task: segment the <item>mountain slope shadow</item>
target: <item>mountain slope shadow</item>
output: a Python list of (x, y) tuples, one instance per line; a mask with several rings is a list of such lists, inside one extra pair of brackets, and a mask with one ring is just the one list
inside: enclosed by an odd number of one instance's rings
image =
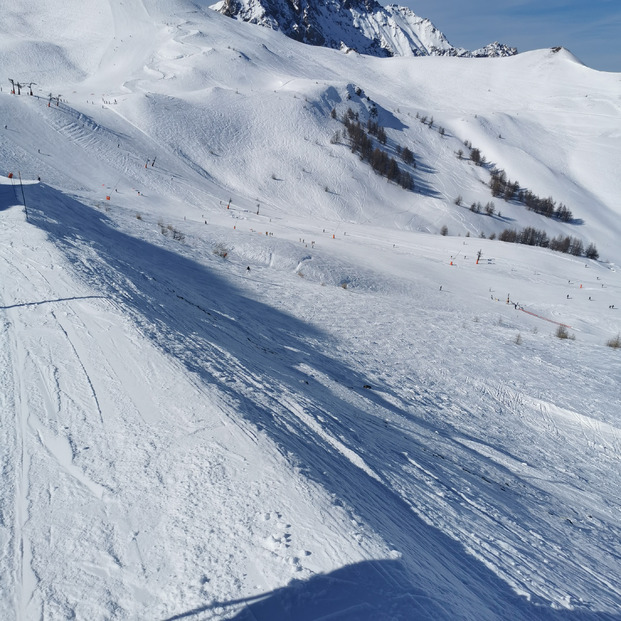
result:
[(4, 184), (0, 184), (0, 211), (3, 211), (13, 206), (22, 204), (21, 200), (17, 197), (17, 191), (14, 185)]
[[(232, 621), (319, 621), (323, 620), (340, 621), (433, 621), (443, 619), (476, 619), (465, 610), (457, 615), (444, 607), (442, 602), (415, 586), (401, 562), (397, 560), (375, 560), (349, 565), (326, 574), (319, 574), (306, 581), (293, 580), (285, 587), (253, 597), (225, 602), (216, 602), (168, 617), (165, 621), (197, 620), (201, 618), (201, 614), (213, 611)], [(526, 610), (527, 606), (523, 603), (523, 618), (551, 621), (570, 619), (577, 621), (601, 620), (615, 621), (612, 615), (576, 614), (544, 608)], [(510, 614), (505, 616), (499, 611), (497, 619), (514, 619)]]
[(285, 587), (250, 598), (226, 602), (217, 602), (172, 616), (165, 621), (197, 618), (201, 613), (220, 608), (234, 621), (275, 621), (282, 620), (311, 621), (321, 619), (337, 619), (341, 621), (393, 621), (417, 619), (440, 619), (446, 617), (447, 612), (440, 604), (412, 585), (401, 563), (394, 560), (367, 561), (346, 566), (327, 574), (319, 574), (306, 581), (294, 580)]
[[(267, 434), (286, 457), (300, 466), (302, 472), (329, 492), (338, 504), (345, 504), (373, 531), (402, 555), (399, 563), (370, 563), (343, 569), (332, 582), (320, 576), (276, 591), (266, 600), (247, 604), (245, 609), (262, 614), (260, 606), (276, 611), (307, 598), (321, 602), (322, 592), (336, 604), (325, 603), (324, 613), (332, 606), (344, 612), (359, 600), (364, 589), (373, 592), (369, 610), (389, 610), (393, 604), (398, 612), (417, 609), (400, 603), (412, 600), (425, 603), (418, 618), (451, 619), (499, 619), (596, 618), (564, 612), (552, 617), (547, 602), (522, 599), (492, 571), (465, 551), (460, 544), (418, 518), (405, 498), (384, 481), (361, 468), (351, 456), (354, 434), (350, 434), (350, 426), (364, 435), (381, 437), (382, 421), (348, 401), (331, 395), (300, 368), (310, 365), (343, 387), (364, 386), (366, 378), (326, 352), (327, 335), (317, 328), (248, 296), (212, 269), (189, 258), (190, 248), (178, 246), (178, 253), (120, 232), (106, 215), (48, 187), (32, 185), (28, 198), (30, 222), (45, 231), (95, 293), (111, 298), (159, 348), (176, 359), (205, 384), (217, 386), (236, 406), (236, 413)], [(345, 423), (330, 436), (344, 438), (343, 450), (306, 421), (330, 420), (332, 411), (338, 411)], [(380, 450), (364, 453), (373, 472), (383, 472), (385, 460), (398, 458)], [(376, 395), (372, 399), (379, 406), (396, 409)], [(364, 607), (353, 618), (364, 619)], [(305, 619), (298, 615), (271, 618)], [(379, 590), (372, 591), (373, 582), (380, 584)]]

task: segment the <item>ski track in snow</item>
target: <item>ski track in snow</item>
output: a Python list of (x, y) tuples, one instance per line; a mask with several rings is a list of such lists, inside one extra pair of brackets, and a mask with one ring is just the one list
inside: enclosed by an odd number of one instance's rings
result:
[[(285, 385), (249, 371), (253, 358), (281, 357), (268, 343), (272, 342), (270, 323), (250, 321), (248, 317), (229, 317), (222, 323), (190, 285), (178, 279), (178, 271), (167, 268), (152, 277), (142, 255), (134, 250), (128, 257), (92, 254), (88, 262), (78, 258), (86, 253), (79, 247), (73, 249), (64, 241), (65, 249), (75, 254), (75, 265), (95, 290), (101, 291), (136, 319), (142, 330), (193, 372), (226, 388), (234, 399), (246, 398), (260, 427), (272, 427), (281, 446), (291, 445), (291, 437), (306, 438), (296, 451), (304, 456), (307, 444), (325, 444), (328, 456), (333, 450), (378, 482), (383, 480), (430, 525), (444, 524), (443, 530), (459, 541), (473, 554), (520, 592), (541, 541), (538, 531), (563, 530), (556, 523), (572, 522), (567, 515), (555, 515), (551, 518), (538, 517), (529, 530), (520, 525), (532, 521), (526, 508), (511, 497), (506, 510), (499, 508), (497, 494), (522, 487), (522, 494), (533, 495), (539, 504), (546, 501), (546, 485), (542, 487), (543, 494), (527, 482), (531, 479), (538, 480), (537, 471), (523, 466), (511, 468), (513, 476), (497, 472), (489, 462), (482, 474), (471, 454), (465, 454), (452, 442), (440, 442), (427, 432), (427, 446), (415, 442), (423, 455), (431, 452), (430, 462), (425, 466), (410, 456), (410, 450), (404, 451), (404, 439), (373, 446), (383, 437), (392, 437), (386, 432), (374, 439), (378, 426), (389, 427), (396, 415), (400, 436), (408, 439), (406, 446), (425, 432), (417, 425), (412, 426), (411, 413), (404, 422), (401, 412), (410, 410), (402, 400), (390, 396), (399, 392), (397, 385), (370, 408), (365, 398), (352, 395), (350, 386), (328, 379), (334, 372), (334, 363), (323, 357), (310, 356), (313, 366), (300, 365), (297, 369), (322, 384), (342, 402), (345, 411), (340, 417), (333, 414), (334, 396), (326, 404), (316, 389), (310, 390), (311, 400), (299, 393), (294, 400), (279, 395), (291, 394), (290, 378)], [(523, 420), (524, 398), (518, 391), (486, 386), (484, 394), (511, 414)], [(532, 594), (563, 601), (566, 596), (563, 586), (554, 587), (557, 564), (542, 589), (535, 583), (528, 585)], [(464, 395), (464, 405), (447, 397), (440, 410), (453, 409), (452, 417), (467, 417), (469, 397)], [(220, 332), (229, 333), (227, 350), (211, 342), (209, 324), (217, 324)], [(413, 468), (386, 469), (385, 456), (399, 452)], [(464, 487), (464, 480), (471, 478), (493, 486), (489, 497), (472, 495), (481, 487)], [(164, 291), (167, 301), (149, 322), (144, 321), (145, 312)], [(325, 308), (315, 307), (305, 314), (318, 325), (328, 325)], [(502, 539), (487, 541), (473, 532), (495, 532), (500, 526), (505, 534)], [(415, 393), (414, 400), (431, 406), (433, 397)], [(359, 417), (365, 410), (376, 422), (367, 427)], [(104, 248), (97, 240), (99, 233), (95, 228), (89, 247)], [(564, 551), (557, 548), (559, 566), (567, 562)], [(450, 457), (448, 469), (438, 468), (438, 461)], [(461, 444), (480, 452), (476, 443), (463, 440)], [(365, 458), (353, 451), (350, 446), (364, 447)], [(383, 364), (381, 350), (376, 353), (378, 370)], [(111, 271), (108, 259), (113, 259), (118, 266)], [(359, 485), (358, 476), (352, 476), (351, 486)], [(369, 330), (375, 321), (370, 318), (364, 330)], [(330, 457), (322, 468), (333, 468)], [(315, 367), (318, 363), (326, 368), (323, 372)], [(271, 361), (272, 375), (278, 367)], [(379, 458), (383, 459), (374, 466), (370, 464)], [(595, 556), (594, 562), (601, 563), (602, 559)], [(459, 489), (452, 481), (457, 477)], [(355, 412), (356, 424), (350, 418)]]
[[(619, 153), (607, 134), (619, 118), (609, 82), (594, 72), (584, 79), (595, 96), (585, 103), (575, 68), (559, 57), (552, 82), (547, 52), (487, 65), (454, 65), (451, 59), (392, 59), (394, 63), (309, 48), (179, 1), (175, 17), (162, 2), (109, 2), (111, 34), (83, 64), (100, 68), (85, 79), (75, 65), (70, 101), (48, 107), (44, 91), (36, 98), (0, 95), (7, 125), (0, 142), (2, 166), (45, 181), (17, 190), (15, 179), (0, 186), (0, 465), (0, 617), (24, 619), (282, 619), (286, 618), (419, 619), (614, 619), (621, 607), (621, 442), (618, 353), (602, 345), (621, 325), (610, 307), (621, 291), (614, 250), (618, 237), (612, 185), (582, 182), (609, 177)], [(474, 238), (425, 236), (418, 229), (498, 232), (510, 221), (538, 225), (542, 219), (518, 205), (502, 203), (503, 218), (489, 218), (452, 205), (453, 197), (488, 201), (487, 171), (454, 155), (468, 138), (510, 176), (574, 199), (588, 232), (600, 235), (612, 261), (606, 264)], [(391, 154), (400, 143), (414, 145), (416, 192), (405, 193), (365, 168), (344, 144), (329, 140), (343, 125), (328, 114), (354, 104), (364, 114), (372, 102), (387, 123)], [(579, 335), (574, 343), (555, 340), (537, 314), (571, 326)], [(414, 119), (431, 108), (448, 131), (444, 137)], [(507, 293), (534, 316), (504, 303)], [(360, 83), (373, 99), (351, 97)], [(473, 263), (479, 247), (491, 262)], [(547, 166), (551, 140), (559, 150)]]

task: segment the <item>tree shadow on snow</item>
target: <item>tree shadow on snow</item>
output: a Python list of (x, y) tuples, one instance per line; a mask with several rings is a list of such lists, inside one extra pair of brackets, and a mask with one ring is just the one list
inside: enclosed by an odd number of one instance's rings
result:
[[(236, 268), (243, 279), (241, 266), (231, 265), (231, 278), (223, 279), (216, 271), (187, 257), (192, 249), (168, 239), (159, 246), (125, 234), (103, 213), (43, 185), (28, 187), (29, 221), (46, 232), (96, 294), (111, 298), (159, 348), (180, 362), (206, 384), (214, 384), (235, 403), (237, 413), (265, 432), (302, 472), (332, 494), (334, 504), (352, 508), (354, 514), (401, 555), (400, 560), (362, 563), (292, 584), (255, 601), (247, 600), (236, 619), (441, 619), (604, 619), (608, 617), (559, 612), (517, 596), (504, 581), (465, 551), (462, 545), (420, 520), (402, 494), (392, 490), (387, 478), (380, 482), (352, 460), (346, 451), (359, 450), (370, 470), (381, 475), (401, 471), (403, 435), (399, 428), (386, 429), (377, 407), (411, 419), (412, 414), (378, 391), (364, 390), (367, 379), (329, 354), (328, 337), (321, 330), (248, 296), (232, 284)], [(296, 408), (321, 426), (347, 450), (340, 450), (296, 412)], [(177, 619), (198, 615), (205, 607), (171, 617)], [(316, 378), (329, 378), (330, 385)], [(166, 244), (177, 244), (168, 251)]]

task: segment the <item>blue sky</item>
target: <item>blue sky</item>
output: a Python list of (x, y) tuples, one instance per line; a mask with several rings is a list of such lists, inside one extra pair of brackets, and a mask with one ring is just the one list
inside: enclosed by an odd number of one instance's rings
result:
[(385, 4), (392, 3), (410, 7), (419, 16), (429, 18), (446, 36), (453, 45), (474, 49), (496, 40), (517, 47), (519, 51), (560, 46), (566, 47), (588, 66), (600, 70), (621, 72), (621, 0), (502, 0), (498, 2), (486, 0), (381, 0)]

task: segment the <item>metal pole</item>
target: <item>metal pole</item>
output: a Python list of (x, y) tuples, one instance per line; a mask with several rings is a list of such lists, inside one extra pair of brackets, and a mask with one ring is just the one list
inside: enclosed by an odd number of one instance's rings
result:
[(18, 174), (20, 185), (22, 195), (24, 210), (26, 217), (26, 221), (28, 221), (28, 213), (26, 204), (25, 197), (22, 180), (20, 171), (18, 171)]

